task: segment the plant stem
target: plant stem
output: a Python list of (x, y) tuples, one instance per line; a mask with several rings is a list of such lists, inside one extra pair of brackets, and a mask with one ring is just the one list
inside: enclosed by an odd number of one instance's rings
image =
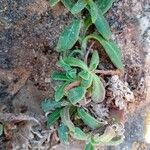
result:
[(75, 87), (80, 85), (81, 81), (77, 80), (77, 81), (71, 83), (65, 87), (65, 91), (67, 91)]
[(97, 74), (110, 75), (116, 75), (120, 76), (123, 75), (123, 71), (121, 70), (95, 70), (96, 75)]

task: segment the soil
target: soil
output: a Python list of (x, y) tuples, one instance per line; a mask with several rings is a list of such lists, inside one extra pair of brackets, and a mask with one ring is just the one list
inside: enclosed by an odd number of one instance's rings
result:
[[(49, 81), (50, 76), (53, 71), (58, 69), (56, 65), (59, 55), (55, 50), (55, 47), (59, 36), (64, 27), (69, 24), (73, 16), (60, 4), (53, 8), (50, 7), (48, 1), (44, 0), (0, 0), (0, 108), (6, 107), (6, 112), (17, 113), (15, 114), (23, 113), (38, 117), (40, 115), (44, 115), (44, 114), (40, 107), (40, 104), (44, 99), (53, 98), (53, 90), (51, 84)], [(103, 149), (114, 150), (126, 150), (135, 149), (132, 147), (138, 147), (134, 150), (150, 150), (150, 146), (145, 143), (143, 138), (144, 116), (150, 102), (149, 96), (145, 95), (149, 93), (150, 69), (149, 71), (150, 57), (150, 51), (149, 47), (150, 41), (149, 37), (150, 35), (149, 24), (150, 26), (149, 9), (148, 0), (117, 0), (114, 4), (112, 9), (108, 13), (106, 17), (109, 22), (113, 34), (112, 38), (118, 43), (122, 50), (123, 57), (125, 68), (125, 74), (122, 79), (129, 84), (130, 89), (134, 92), (135, 98), (135, 102), (128, 105), (128, 118), (125, 126), (126, 130), (125, 134), (126, 138), (124, 143), (116, 147), (108, 147)], [(0, 149), (5, 149), (4, 147)]]

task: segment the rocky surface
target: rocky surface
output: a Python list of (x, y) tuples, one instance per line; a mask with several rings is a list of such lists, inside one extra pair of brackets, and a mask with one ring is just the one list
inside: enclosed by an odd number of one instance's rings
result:
[[(0, 106), (7, 105), (7, 111), (17, 113), (22, 112), (36, 116), (41, 115), (40, 102), (46, 98), (52, 97), (53, 91), (49, 83), (45, 82), (45, 79), (49, 78), (52, 71), (57, 69), (55, 65), (58, 55), (55, 51), (55, 46), (60, 33), (64, 27), (69, 23), (72, 16), (60, 5), (52, 9), (46, 0), (0, 0)], [(107, 13), (107, 18), (114, 34), (112, 38), (117, 41), (122, 50), (123, 56), (124, 57), (125, 71), (124, 81), (128, 82), (130, 87), (134, 93), (136, 98), (135, 103), (131, 103), (129, 106), (128, 120), (126, 124), (126, 138), (124, 143), (117, 147), (111, 147), (106, 149), (115, 150), (149, 150), (148, 145), (144, 143), (143, 134), (144, 121), (143, 120), (146, 109), (142, 109), (149, 106), (150, 100), (148, 94), (146, 98), (146, 93), (150, 93), (149, 89), (150, 85), (150, 72), (149, 68), (150, 62), (150, 8), (148, 0), (116, 0), (112, 9)]]

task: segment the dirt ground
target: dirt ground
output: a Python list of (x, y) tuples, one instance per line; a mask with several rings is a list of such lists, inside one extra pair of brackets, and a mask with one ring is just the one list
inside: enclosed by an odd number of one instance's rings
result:
[[(5, 105), (6, 107), (5, 112), (12, 112), (17, 114), (21, 113), (28, 114), (37, 118), (44, 115), (40, 107), (40, 104), (44, 99), (53, 97), (53, 90), (49, 82), (47, 81), (54, 70), (58, 69), (55, 64), (58, 58), (58, 53), (55, 52), (55, 48), (59, 35), (65, 26), (70, 22), (72, 17), (62, 5), (59, 5), (52, 9), (49, 5), (48, 1), (44, 0), (0, 0), (0, 111)], [(130, 89), (134, 92), (135, 98), (135, 102), (128, 105), (128, 118), (125, 126), (126, 130), (125, 135), (126, 137), (124, 143), (116, 147), (108, 147), (103, 149), (112, 150), (150, 150), (150, 146), (145, 143), (143, 138), (144, 116), (146, 111), (149, 106), (150, 100), (148, 95), (150, 87), (150, 48), (149, 50), (150, 42), (150, 8), (148, 0), (116, 0), (112, 9), (108, 12), (107, 17), (113, 33), (113, 39), (117, 41), (122, 50), (125, 68), (125, 74), (123, 78), (124, 81), (128, 82)], [(4, 142), (2, 138), (0, 142)], [(5, 149), (2, 145), (1, 149)]]

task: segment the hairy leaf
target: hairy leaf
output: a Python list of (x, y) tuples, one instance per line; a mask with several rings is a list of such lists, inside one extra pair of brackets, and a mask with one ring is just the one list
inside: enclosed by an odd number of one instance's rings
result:
[(3, 133), (4, 128), (2, 124), (0, 122), (0, 137)]
[(76, 14), (80, 12), (84, 9), (87, 4), (86, 0), (78, 0), (72, 8), (71, 11), (72, 14)]
[(61, 1), (68, 10), (71, 11), (72, 6), (73, 8), (74, 2), (73, 4), (72, 0), (61, 0)]
[(85, 70), (88, 70), (88, 68), (86, 64), (82, 61), (76, 58), (72, 57), (67, 57), (69, 58), (64, 58), (64, 62), (69, 65), (73, 67), (77, 67), (81, 68)]
[(81, 82), (81, 86), (86, 87), (84, 88), (89, 88), (92, 84), (93, 78), (92, 74), (86, 81), (86, 79), (82, 79)]
[(109, 25), (102, 13), (101, 10), (99, 10), (96, 21), (95, 20), (95, 25), (99, 33), (106, 39), (110, 39), (110, 37), (112, 33), (111, 33)]
[(104, 100), (105, 96), (105, 88), (102, 82), (101, 83), (100, 77), (96, 76), (98, 75), (93, 74), (93, 84), (92, 89), (93, 87), (92, 92), (92, 100), (97, 103), (102, 102)]
[(50, 4), (52, 7), (56, 5), (60, 0), (49, 0)]
[(61, 107), (69, 105), (69, 102), (65, 101), (57, 102), (53, 100), (45, 99), (47, 100), (42, 101), (41, 106), (43, 111), (46, 112), (50, 111), (51, 110), (55, 110), (57, 108), (61, 108)]
[(81, 21), (78, 19), (77, 19), (73, 20), (73, 21), (68, 27), (67, 26), (60, 36), (58, 41), (57, 48), (56, 48), (58, 52), (60, 52), (68, 50), (72, 48), (77, 41), (79, 37), (79, 34), (81, 26)]
[(70, 111), (70, 106), (67, 106), (63, 108), (61, 112), (61, 117), (62, 121), (64, 124), (65, 125), (69, 128), (69, 130), (74, 132), (75, 129), (74, 125), (70, 119), (70, 114), (69, 109)]
[(58, 87), (60, 88), (57, 88), (56, 92), (55, 90), (55, 101), (57, 101), (57, 102), (61, 100), (63, 97), (65, 93), (65, 92), (64, 88), (71, 82), (67, 82), (63, 83), (63, 84)]
[(94, 150), (94, 146), (89, 142), (87, 145), (86, 143), (85, 150)]
[(88, 36), (83, 40), (82, 47), (84, 49), (86, 48), (87, 42), (89, 39), (94, 39), (100, 42), (101, 44), (104, 48), (109, 57), (115, 66), (119, 69), (123, 70), (123, 66), (121, 58), (121, 54), (120, 50), (116, 44), (112, 41), (108, 40), (110, 41), (105, 40), (102, 36), (93, 34), (94, 35), (90, 35)]
[(73, 57), (78, 54), (81, 54), (79, 55), (84, 56), (83, 50), (82, 52), (80, 49), (74, 49), (76, 50), (71, 50), (70, 55), (69, 53), (69, 57)]
[(82, 108), (78, 108), (78, 113), (79, 117), (83, 120), (83, 122), (91, 128), (94, 129), (95, 129), (100, 127), (104, 124), (100, 122), (93, 117)]
[(87, 80), (88, 80), (91, 75), (89, 72), (90, 71), (82, 70), (83, 71), (79, 72), (79, 76), (84, 79)]
[(96, 0), (96, 4), (98, 8), (98, 9), (102, 11), (102, 14), (104, 14), (111, 8), (114, 1), (115, 0)]
[(97, 51), (94, 51), (91, 59), (90, 66), (89, 67), (91, 71), (94, 71), (97, 67), (99, 64), (99, 56)]
[(89, 0), (88, 3), (90, 7), (89, 10), (91, 17), (92, 23), (96, 23), (95, 22), (97, 19), (98, 14), (98, 10), (96, 4), (92, 1), (94, 0)]
[[(66, 74), (69, 79), (75, 79), (77, 78), (77, 70), (76, 69), (72, 69), (68, 71), (67, 72)], [(70, 80), (70, 81), (71, 81), (72, 80)]]
[(84, 87), (79, 86), (74, 88), (73, 87), (70, 91), (69, 89), (67, 96), (69, 100), (72, 104), (75, 104), (82, 100), (84, 98), (86, 90)]
[(92, 24), (91, 18), (90, 14), (88, 17), (87, 15), (83, 22), (82, 33), (83, 36), (85, 36), (87, 31)]
[(88, 139), (88, 135), (85, 135), (87, 134), (80, 129), (81, 128), (75, 127), (75, 130), (73, 134), (73, 138), (78, 139), (76, 140), (81, 140), (86, 141)]
[(51, 77), (53, 80), (67, 81), (71, 80), (66, 76), (66, 73), (62, 72), (54, 72)]
[(47, 126), (49, 127), (55, 123), (60, 117), (60, 115), (61, 109), (56, 109), (56, 110), (52, 112), (52, 113), (48, 115)]
[(69, 144), (68, 139), (69, 138), (68, 135), (69, 133), (68, 128), (65, 124), (64, 126), (64, 123), (61, 123), (58, 129), (58, 135), (61, 142), (65, 144)]

